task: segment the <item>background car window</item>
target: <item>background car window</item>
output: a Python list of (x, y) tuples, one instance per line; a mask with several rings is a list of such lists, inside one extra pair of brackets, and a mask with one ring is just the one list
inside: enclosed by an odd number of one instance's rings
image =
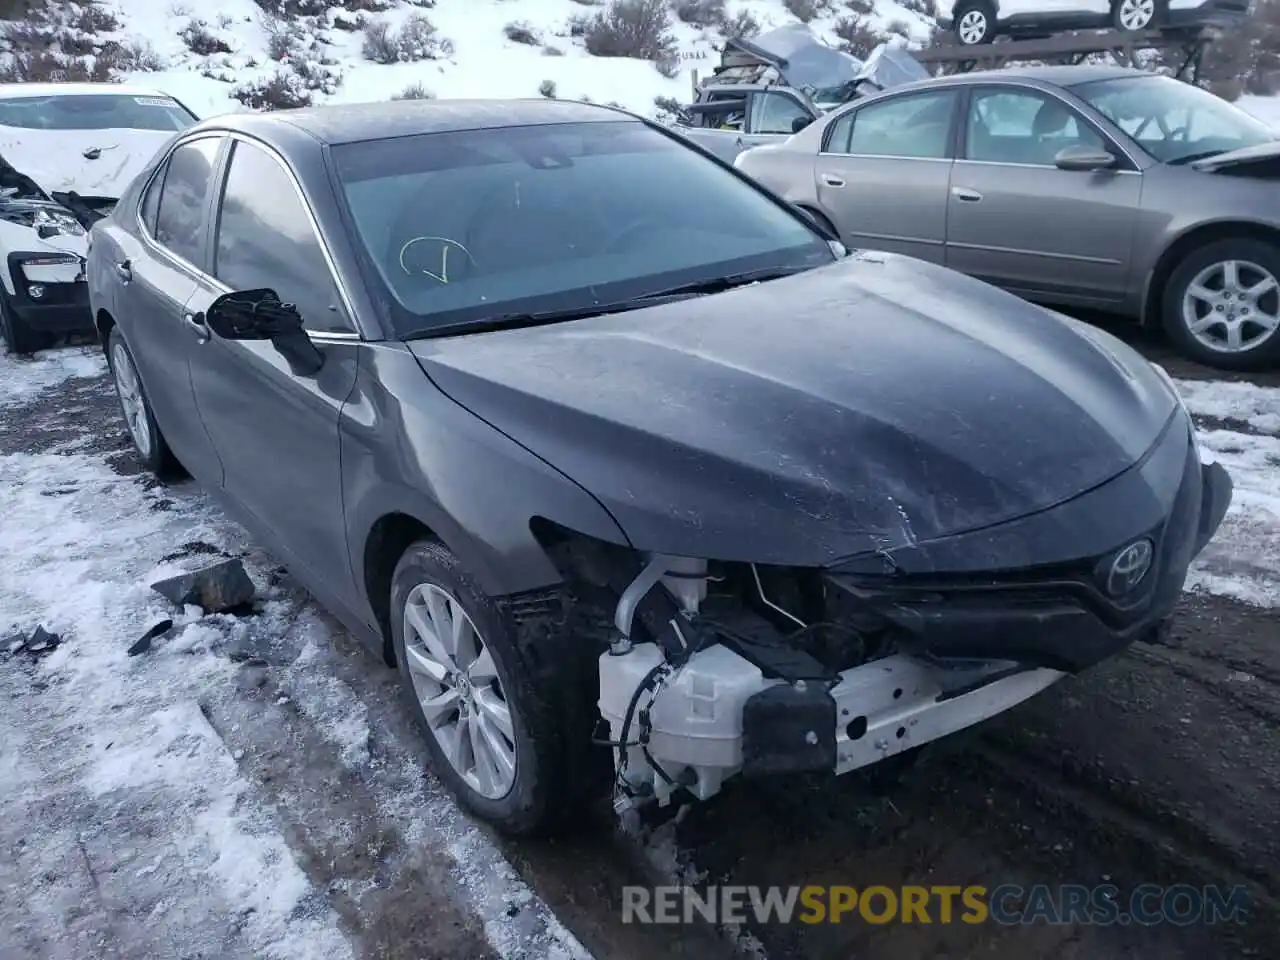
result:
[(940, 159), (948, 157), (949, 138), (956, 97), (955, 91), (946, 90), (905, 96), (865, 106), (852, 113), (853, 126), (847, 143), (847, 152), (852, 155)]
[(972, 94), (966, 125), (967, 158), (973, 161), (1052, 165), (1057, 154), (1066, 147), (1081, 146), (1106, 151), (1108, 146), (1103, 137), (1071, 108), (1057, 98), (1027, 90), (977, 90)]
[(83, 130), (128, 129), (177, 132), (197, 123), (196, 118), (176, 101), (169, 97), (114, 94), (94, 94), (80, 95), (58, 94), (53, 96), (21, 97), (0, 100), (0, 126), (53, 130)]
[(809, 114), (795, 99), (784, 94), (774, 93), (758, 93), (753, 96), (750, 132), (762, 134), (783, 134), (790, 135), (793, 131), (793, 121), (801, 117), (809, 118)]
[(170, 156), (161, 189), (154, 236), (158, 243), (197, 267), (202, 267), (205, 258), (204, 229), (204, 213), (214, 166), (221, 140), (209, 136), (179, 146)]
[(215, 248), (214, 275), (232, 290), (270, 288), (284, 301), (297, 304), (307, 330), (319, 332), (348, 332), (352, 329), (341, 309), (338, 291), (309, 216), (288, 174), (272, 156), (245, 141), (235, 142), (220, 207)]

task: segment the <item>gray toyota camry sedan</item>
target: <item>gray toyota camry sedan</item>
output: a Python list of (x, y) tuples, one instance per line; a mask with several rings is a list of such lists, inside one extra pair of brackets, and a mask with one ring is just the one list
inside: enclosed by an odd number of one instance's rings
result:
[(1223, 467), (1202, 463), (1192, 423), (1167, 374), (1112, 337), (938, 265), (899, 255), (849, 251), (808, 216), (660, 126), (610, 108), (541, 99), (509, 102), (411, 101), (212, 118), (174, 137), (92, 232), (88, 266), (91, 301), (130, 435), (141, 459), (157, 473), (189, 472), (399, 675), (438, 774), (471, 811), (513, 834), (572, 824), (592, 797), (627, 806), (713, 796), (728, 778), (846, 772), (897, 757), (1000, 712), (1162, 630), (1194, 558), (1216, 532), (1232, 495)]
[(830, 113), (782, 144), (756, 148), (739, 155), (736, 165), (781, 195), (823, 217), (851, 245), (896, 251), (940, 263), (1042, 303), (1106, 310), (1164, 328), (1183, 354), (1211, 366), (1252, 370), (1280, 363), (1280, 135), (1247, 113), (1198, 87), (1140, 70), (1085, 65), (1017, 68), (965, 74), (904, 85)]

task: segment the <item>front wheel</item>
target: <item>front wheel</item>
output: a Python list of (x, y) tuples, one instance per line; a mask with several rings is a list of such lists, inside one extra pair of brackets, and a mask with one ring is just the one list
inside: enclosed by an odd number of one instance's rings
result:
[(1132, 32), (1143, 31), (1159, 27), (1162, 19), (1161, 0), (1116, 0), (1113, 6), (1113, 23), (1117, 29)]
[(1280, 362), (1280, 246), (1259, 239), (1218, 240), (1190, 253), (1175, 269), (1164, 293), (1163, 318), (1168, 335), (1185, 356), (1215, 368), (1243, 371), (1262, 369)]
[(391, 596), (392, 641), (404, 692), (425, 739), (434, 770), (467, 810), (513, 837), (545, 832), (570, 822), (587, 786), (582, 766), (574, 762), (589, 751), (594, 700), (582, 668), (595, 666), (587, 644), (579, 639), (544, 633), (534, 646), (466, 573), (452, 553), (435, 540), (421, 540), (408, 547), (393, 573)]
[(996, 33), (996, 17), (993, 7), (984, 0), (966, 0), (957, 6), (954, 16), (954, 31), (960, 44), (966, 46), (985, 44), (993, 41)]

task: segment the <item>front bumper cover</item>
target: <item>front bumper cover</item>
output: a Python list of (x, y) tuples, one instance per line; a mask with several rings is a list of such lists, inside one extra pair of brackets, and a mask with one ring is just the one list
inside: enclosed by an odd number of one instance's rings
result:
[[(92, 332), (94, 328), (82, 258), (70, 253), (64, 255), (49, 251), (9, 252), (6, 265), (15, 293), (7, 298), (9, 308), (25, 326), (32, 329), (54, 333)], [(41, 296), (32, 296), (37, 290)]]

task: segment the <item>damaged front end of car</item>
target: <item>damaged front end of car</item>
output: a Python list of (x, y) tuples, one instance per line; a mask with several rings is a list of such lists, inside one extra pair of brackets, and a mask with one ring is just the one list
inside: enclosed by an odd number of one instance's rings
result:
[(923, 543), (904, 542), (820, 568), (791, 568), (648, 553), (638, 557), (625, 548), (564, 538), (560, 561), (581, 588), (616, 598), (609, 648), (599, 656), (599, 742), (613, 749), (618, 809), (653, 801), (663, 805), (682, 792), (707, 800), (732, 776), (756, 777), (803, 773), (843, 774), (876, 764), (1000, 714), (1072, 673), (1077, 673), (1162, 630), (1183, 586), (1189, 565), (1217, 531), (1231, 499), (1231, 479), (1219, 464), (1201, 464), (1186, 411), (1180, 409), (1144, 461), (1103, 486), (1036, 515)]

